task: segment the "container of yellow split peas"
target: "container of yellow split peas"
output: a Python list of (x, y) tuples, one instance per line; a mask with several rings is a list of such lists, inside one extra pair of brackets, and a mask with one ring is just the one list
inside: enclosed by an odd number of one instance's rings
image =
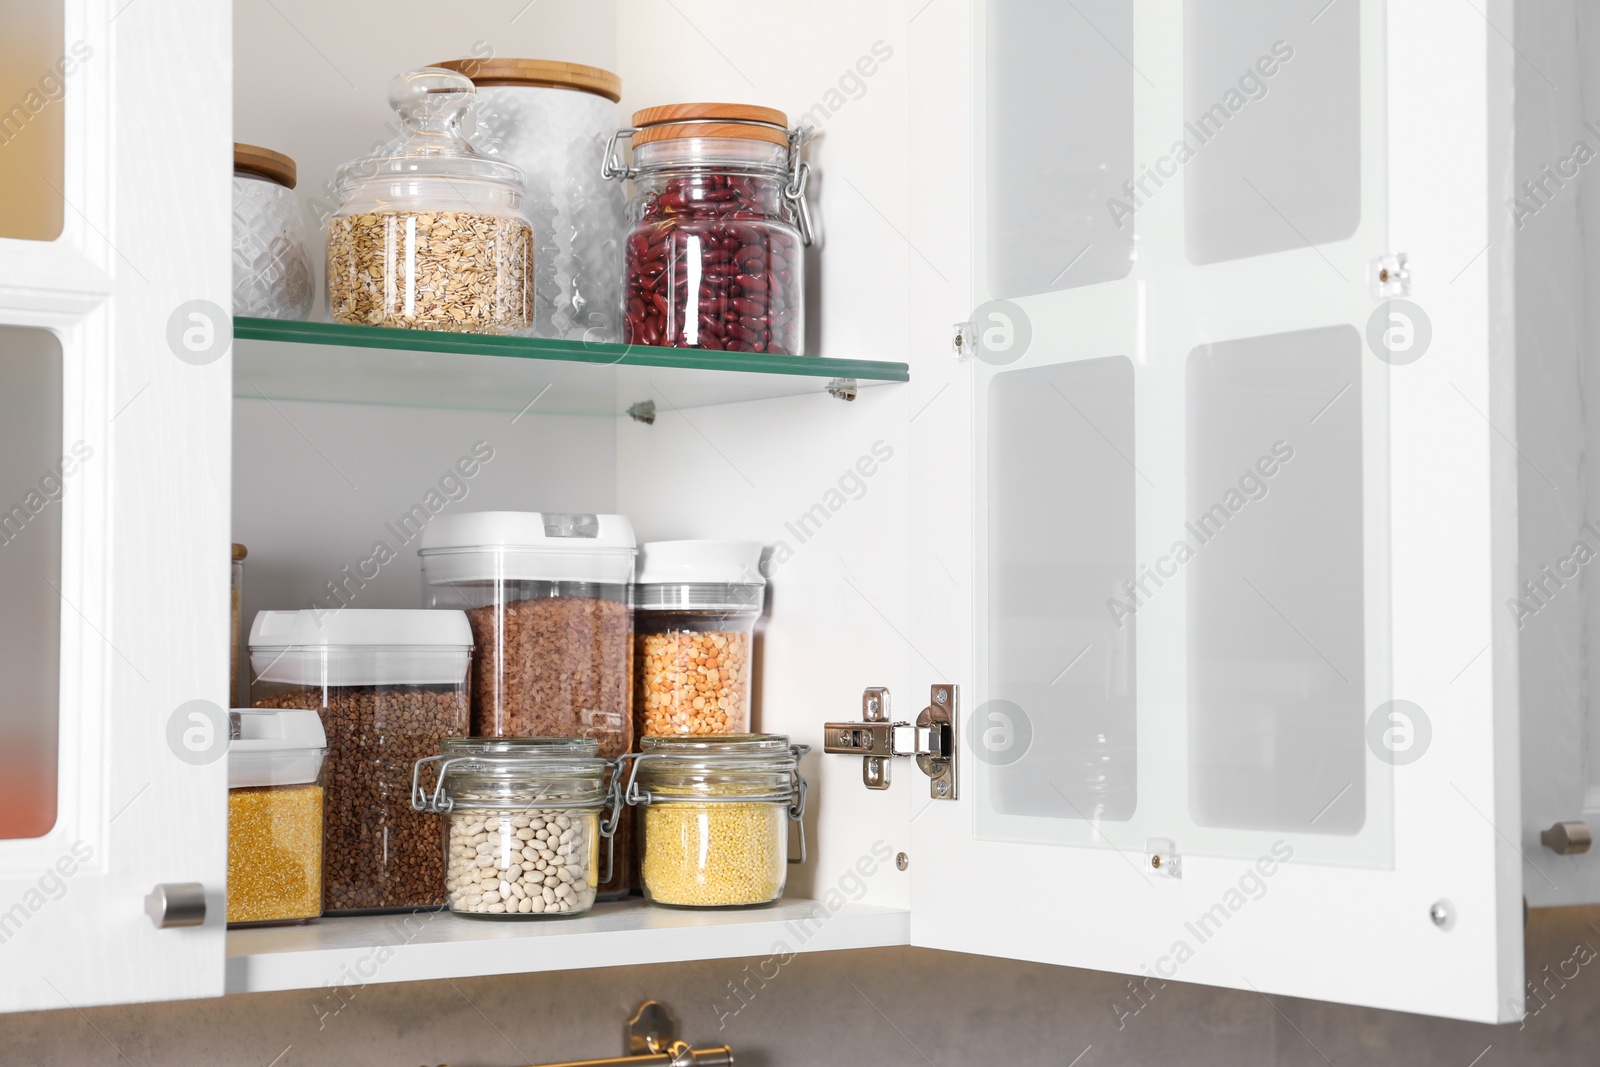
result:
[(714, 736), (662, 736), (642, 738), (628, 775), (626, 802), (639, 809), (639, 880), (646, 898), (656, 904), (689, 907), (736, 907), (769, 904), (782, 896), (788, 864), (806, 858), (802, 825), (799, 856), (789, 856), (789, 824), (803, 819), (806, 787), (799, 770), (799, 758), (809, 749), (778, 735), (743, 734)]

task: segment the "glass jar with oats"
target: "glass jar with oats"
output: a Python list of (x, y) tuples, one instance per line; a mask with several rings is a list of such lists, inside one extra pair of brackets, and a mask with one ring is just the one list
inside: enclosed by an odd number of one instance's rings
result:
[(533, 237), (523, 206), (523, 173), (517, 166), (479, 154), (463, 135), (474, 101), (474, 83), (462, 74), (440, 68), (421, 68), (394, 79), (388, 100), (401, 119), (401, 135), (372, 154), (341, 165), (334, 181), (340, 208), (329, 223), (327, 246), (328, 309), (335, 323), (460, 332), (506, 334), (526, 329), (532, 320)]
[(639, 571), (633, 591), (635, 617), (634, 698), (635, 736), (742, 734), (751, 729), (754, 628), (762, 610), (765, 580), (759, 568), (762, 544), (752, 541), (686, 540), (647, 543), (641, 546)]

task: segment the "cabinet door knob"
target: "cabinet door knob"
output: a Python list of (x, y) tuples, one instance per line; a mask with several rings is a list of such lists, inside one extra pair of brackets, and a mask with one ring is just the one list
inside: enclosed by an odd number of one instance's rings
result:
[(1588, 852), (1592, 842), (1591, 831), (1587, 824), (1581, 821), (1562, 821), (1555, 824), (1541, 833), (1541, 843), (1559, 855), (1574, 855)]
[(206, 899), (203, 885), (195, 882), (158, 884), (145, 898), (145, 911), (157, 928), (191, 927), (203, 925), (206, 915)]

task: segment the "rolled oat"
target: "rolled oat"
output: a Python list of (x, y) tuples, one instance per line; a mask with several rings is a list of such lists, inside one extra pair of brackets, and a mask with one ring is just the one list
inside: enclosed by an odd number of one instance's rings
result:
[(327, 251), (328, 302), (331, 318), (340, 323), (473, 333), (508, 333), (528, 328), (532, 317), (532, 228), (520, 218), (452, 211), (416, 211), (354, 214), (332, 218), (329, 227)]

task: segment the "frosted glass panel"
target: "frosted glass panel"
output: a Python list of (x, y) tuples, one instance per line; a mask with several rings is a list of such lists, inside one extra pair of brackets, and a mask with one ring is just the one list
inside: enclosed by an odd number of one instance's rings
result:
[(1203, 346), (1192, 351), (1187, 366), (1187, 512), (1196, 553), (1188, 565), (1188, 655), (1190, 804), (1194, 821), (1204, 826), (1354, 835), (1365, 822), (1364, 662), (1361, 337), (1352, 327), (1340, 326)]
[(1130, 272), (1134, 253), (1133, 217), (1109, 209), (1110, 198), (1125, 196), (1120, 186), (1134, 177), (1134, 116), (1133, 17), (1131, 0), (992, 0), (987, 4), (986, 159), (987, 270), (990, 296), (1006, 298), (1067, 289), (1125, 277)]
[(36, 837), (47, 833), (56, 821), (61, 538), (61, 500), (72, 480), (73, 460), (64, 465), (62, 443), (62, 360), (55, 335), (39, 330), (0, 326), (0, 839)]
[(1107, 609), (1135, 571), (1134, 373), (1129, 359), (1111, 357), (997, 374), (988, 392), (987, 623), (989, 702), (968, 712), (984, 727), (1010, 725), (1017, 733), (1009, 750), (981, 744), (969, 750), (979, 762), (989, 804), (978, 806), (980, 820), (999, 815), (1118, 821), (1132, 817), (1136, 801), (1135, 626), (1133, 617)]
[(1194, 156), (1184, 166), (1186, 185), (1185, 235), (1188, 258), (1196, 264), (1233, 260), (1345, 239), (1354, 233), (1360, 218), (1360, 5), (1346, 0), (1184, 0), (1184, 143)]
[(79, 41), (77, 56), (70, 54), (64, 43), (63, 4), (58, 0), (0, 0), (0, 237), (50, 241), (61, 235), (63, 218), (64, 116), (63, 101), (71, 75), (75, 73), (87, 48)]

